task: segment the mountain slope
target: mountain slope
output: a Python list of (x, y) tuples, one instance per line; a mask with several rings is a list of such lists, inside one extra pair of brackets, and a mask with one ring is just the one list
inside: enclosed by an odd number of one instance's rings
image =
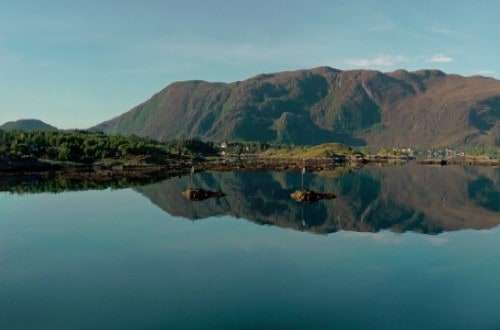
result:
[(354, 145), (401, 145), (414, 147), (469, 144), (482, 145), (500, 145), (500, 81), (482, 77), (463, 77), (455, 75), (447, 75), (440, 71), (426, 70), (411, 72), (400, 70), (386, 74), (376, 71), (359, 70), (342, 71), (326, 67), (316, 69), (260, 75), (243, 81), (226, 84), (200, 81), (189, 81), (173, 83), (142, 104), (123, 114), (93, 128), (110, 133), (135, 134), (162, 140), (177, 138), (200, 138), (218, 141), (235, 140), (271, 141), (298, 144), (315, 144), (334, 141)]
[(23, 119), (21, 120), (7, 122), (0, 126), (0, 130), (11, 131), (15, 130), (26, 131), (26, 132), (43, 130), (50, 131), (54, 131), (59, 129), (46, 123), (40, 120), (34, 119)]

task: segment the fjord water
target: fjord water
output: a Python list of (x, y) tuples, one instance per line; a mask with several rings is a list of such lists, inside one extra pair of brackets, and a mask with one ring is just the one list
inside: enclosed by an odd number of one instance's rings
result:
[[(498, 300), (500, 293), (500, 187), (500, 169), (488, 167), (427, 167), (408, 164), (404, 166), (304, 174), (304, 186), (320, 191), (335, 192), (339, 197), (312, 204), (301, 204), (289, 199), (289, 193), (302, 186), (301, 174), (289, 172), (258, 172), (198, 173), (192, 178), (185, 176), (132, 188), (70, 191), (72, 186), (97, 188), (92, 185), (49, 184), (35, 181), (32, 188), (25, 182), (1, 183), (0, 204), (0, 329), (78, 329), (251, 328), (422, 329), (494, 329), (500, 327)], [(225, 191), (227, 197), (196, 202), (185, 200), (180, 191), (190, 186)], [(45, 186), (60, 193), (43, 192)]]

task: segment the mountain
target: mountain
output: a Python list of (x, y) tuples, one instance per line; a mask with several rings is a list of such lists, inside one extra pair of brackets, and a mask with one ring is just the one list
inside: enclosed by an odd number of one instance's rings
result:
[(479, 76), (465, 77), (445, 73), (435, 70), (424, 70), (412, 72), (400, 70), (389, 73), (364, 70), (341, 71), (326, 66), (312, 69), (259, 75), (241, 82), (225, 83), (211, 83), (203, 81), (187, 81), (173, 83), (154, 95), (147, 101), (119, 116), (92, 128), (110, 133), (131, 134), (162, 140), (178, 138), (199, 138), (216, 141), (232, 140), (269, 141), (301, 145), (337, 142), (353, 145), (422, 147), (427, 146), (485, 145), (500, 146), (500, 81)]
[(23, 119), (21, 120), (7, 122), (0, 126), (0, 130), (11, 131), (15, 130), (19, 130), (28, 132), (33, 131), (39, 131), (43, 130), (48, 131), (54, 131), (59, 129), (46, 123), (40, 120), (34, 119)]

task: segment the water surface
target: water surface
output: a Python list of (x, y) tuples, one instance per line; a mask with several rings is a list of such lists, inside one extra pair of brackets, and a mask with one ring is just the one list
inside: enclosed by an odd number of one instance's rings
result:
[[(302, 205), (289, 199), (288, 194), (302, 185), (300, 173), (244, 173), (200, 173), (190, 177), (173, 178), (162, 182), (119, 189), (69, 191), (72, 185), (64, 185), (61, 193), (0, 193), (0, 329), (81, 329), (104, 328), (137, 329), (194, 328), (262, 328), (435, 329), (497, 329), (500, 325), (497, 300), (500, 295), (500, 251), (499, 168), (480, 168), (404, 166), (385, 168), (367, 168), (347, 173), (305, 173), (304, 186), (338, 194), (337, 200)], [(219, 189), (227, 193), (227, 198), (193, 202), (183, 199), (179, 192), (190, 186)], [(13, 182), (2, 190), (19, 191)]]

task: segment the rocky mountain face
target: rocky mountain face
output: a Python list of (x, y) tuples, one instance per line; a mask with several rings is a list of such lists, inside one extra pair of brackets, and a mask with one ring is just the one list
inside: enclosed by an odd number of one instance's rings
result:
[(0, 130), (10, 131), (17, 130), (29, 132), (30, 131), (36, 131), (41, 130), (54, 131), (59, 129), (46, 123), (40, 120), (34, 119), (22, 119), (20, 120), (7, 122), (0, 126)]
[(163, 140), (178, 138), (198, 138), (215, 141), (234, 140), (279, 142), (299, 145), (316, 144), (333, 141), (353, 145), (422, 147), (427, 146), (485, 145), (500, 146), (500, 81), (491, 78), (450, 75), (434, 70), (426, 70), (411, 72), (400, 70), (390, 73), (362, 70), (342, 71), (326, 67), (313, 69), (260, 75), (241, 82), (225, 83), (211, 83), (203, 81), (189, 81), (173, 83), (142, 104), (123, 114), (93, 128), (110, 133), (131, 134)]

